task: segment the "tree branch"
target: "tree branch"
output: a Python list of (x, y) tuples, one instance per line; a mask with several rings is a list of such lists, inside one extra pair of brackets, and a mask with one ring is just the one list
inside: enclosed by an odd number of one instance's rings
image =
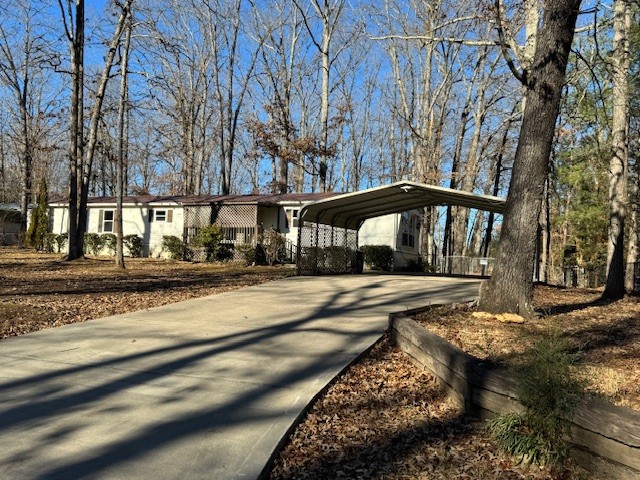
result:
[(509, 47), (505, 39), (505, 37), (500, 10), (500, 0), (495, 0), (494, 7), (495, 7), (496, 27), (498, 33), (501, 52), (508, 66), (515, 78), (525, 86), (528, 84), (526, 70), (518, 70), (509, 51)]
[(391, 35), (377, 36), (368, 36), (372, 40), (388, 40), (392, 39), (409, 40), (421, 40), (430, 43), (451, 43), (472, 46), (500, 46), (501, 42), (494, 40), (473, 40), (448, 37), (438, 37), (419, 35), (407, 35), (389, 34)]

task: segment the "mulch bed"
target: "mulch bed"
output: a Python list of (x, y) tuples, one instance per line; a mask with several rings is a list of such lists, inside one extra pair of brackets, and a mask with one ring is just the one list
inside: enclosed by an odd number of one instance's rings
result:
[(277, 458), (270, 476), (271, 480), (316, 479), (382, 479), (393, 480), (460, 479), (483, 479), (487, 480), (524, 479), (590, 478), (574, 466), (553, 470), (534, 466), (518, 465), (495, 446), (479, 421), (464, 417), (439, 386), (433, 376), (416, 367), (403, 352), (391, 346), (386, 336), (371, 352), (347, 370), (311, 408), (303, 422), (298, 426)]
[(570, 350), (576, 354), (575, 374), (584, 380), (588, 391), (605, 396), (614, 404), (640, 410), (640, 367), (637, 362), (640, 357), (640, 300), (634, 297), (608, 303), (600, 301), (601, 291), (592, 289), (567, 289), (539, 286), (535, 290), (535, 305), (542, 314), (539, 318), (527, 319), (524, 324), (502, 323), (494, 319), (473, 318), (471, 310), (464, 308), (441, 307), (415, 316), (427, 328), (473, 356), (508, 366), (516, 364), (541, 336), (557, 336), (565, 340)]

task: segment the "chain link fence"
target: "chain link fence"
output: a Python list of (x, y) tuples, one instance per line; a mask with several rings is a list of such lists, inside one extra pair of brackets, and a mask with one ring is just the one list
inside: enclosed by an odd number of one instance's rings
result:
[[(607, 276), (606, 266), (602, 266), (594, 268), (588, 268), (576, 266), (567, 266), (565, 267), (547, 267), (546, 279), (546, 283), (553, 285), (577, 288), (596, 288), (603, 287), (606, 283)], [(627, 264), (625, 271), (633, 271), (633, 292), (640, 292), (640, 261), (632, 264)], [(540, 278), (545, 280), (545, 277)]]
[(440, 257), (438, 264), (438, 272), (443, 274), (464, 275), (489, 276), (493, 273), (494, 258), (486, 257), (451, 256), (450, 256)]

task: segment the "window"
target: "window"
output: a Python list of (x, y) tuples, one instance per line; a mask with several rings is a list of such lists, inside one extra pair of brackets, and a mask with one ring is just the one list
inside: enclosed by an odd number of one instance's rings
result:
[(162, 222), (171, 223), (173, 215), (173, 210), (169, 209), (149, 209), (149, 222)]
[(417, 222), (415, 216), (411, 216), (408, 212), (404, 212), (401, 217), (402, 235), (402, 246), (410, 247), (411, 248), (415, 248), (415, 239), (417, 227)]
[(407, 233), (403, 233), (402, 236), (402, 246), (407, 246), (413, 248), (415, 247), (415, 236)]
[(299, 224), (299, 209), (285, 209), (286, 215), (287, 224), (287, 228), (298, 228)]
[(99, 224), (98, 228), (99, 232), (112, 233), (114, 230), (114, 210), (101, 210), (99, 216)]

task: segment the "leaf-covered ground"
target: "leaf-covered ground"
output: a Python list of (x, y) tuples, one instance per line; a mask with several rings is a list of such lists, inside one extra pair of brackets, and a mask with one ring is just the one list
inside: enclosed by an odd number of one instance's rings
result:
[(463, 308), (442, 307), (416, 316), (427, 328), (472, 355), (507, 365), (516, 363), (540, 336), (560, 336), (577, 355), (576, 374), (586, 381), (587, 390), (604, 395), (615, 404), (640, 411), (640, 300), (633, 297), (610, 303), (600, 301), (601, 291), (592, 289), (567, 289), (539, 286), (535, 290), (535, 305), (542, 314), (539, 318), (528, 320), (522, 324), (502, 323), (494, 319), (474, 318), (470, 311)]
[(233, 265), (200, 264), (149, 259), (126, 259), (126, 270), (122, 271), (115, 268), (111, 258), (91, 258), (69, 262), (64, 262), (59, 254), (40, 254), (14, 248), (0, 248), (0, 339), (70, 323), (81, 322), (96, 318), (159, 306), (180, 301), (222, 292), (287, 276), (294, 272), (289, 267), (244, 267)]
[(482, 423), (462, 416), (452, 401), (447, 398), (432, 376), (418, 368), (400, 351), (390, 346), (385, 337), (371, 352), (349, 368), (312, 406), (306, 417), (293, 433), (285, 447), (278, 456), (270, 476), (271, 480), (316, 479), (444, 480), (455, 479), (481, 480), (579, 478), (589, 478), (574, 467), (553, 472), (545, 468), (519, 466), (497, 449), (483, 429)]
[[(401, 352), (391, 347), (385, 339), (335, 382), (311, 408), (308, 416), (297, 428), (276, 461), (271, 479), (522, 479), (589, 478), (575, 470), (552, 472), (546, 469), (518, 466), (498, 451), (478, 422), (464, 417), (444, 395), (432, 376), (420, 370)], [(59, 325), (152, 307), (259, 283), (292, 274), (289, 268), (250, 268), (155, 260), (128, 259), (126, 271), (115, 270), (110, 259), (90, 259), (65, 263), (59, 255), (43, 255), (10, 248), (0, 248), (0, 333), (3, 338)], [(570, 316), (585, 312), (571, 324), (590, 339), (603, 338), (598, 344), (604, 348), (596, 358), (606, 361), (607, 353), (617, 352), (616, 360), (637, 376), (635, 366), (637, 343), (638, 305), (627, 301), (612, 305), (615, 314), (591, 304), (597, 292), (571, 293), (554, 290), (542, 292), (540, 306), (551, 312)], [(496, 325), (500, 328), (487, 335), (479, 323), (476, 329), (467, 330), (468, 316), (456, 318), (460, 311), (441, 311), (455, 320), (440, 321), (440, 315), (432, 315), (424, 320), (459, 345), (466, 343), (471, 353), (485, 352), (485, 356), (514, 355), (497, 347), (510, 342), (511, 326)], [(606, 323), (606, 332), (599, 334), (604, 324), (598, 319), (617, 315), (618, 320)], [(524, 324), (532, 336), (537, 332), (535, 324)]]

